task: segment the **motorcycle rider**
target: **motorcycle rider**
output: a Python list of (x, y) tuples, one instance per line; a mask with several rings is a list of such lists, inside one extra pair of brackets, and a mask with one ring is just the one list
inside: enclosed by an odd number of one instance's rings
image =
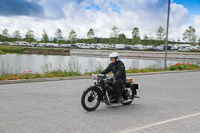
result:
[(125, 67), (124, 63), (120, 60), (119, 59), (119, 53), (115, 52), (113, 52), (109, 54), (109, 57), (111, 62), (106, 69), (99, 73), (104, 74), (106, 74), (112, 71), (113, 75), (114, 73), (113, 79), (112, 86), (116, 95), (117, 95), (117, 102), (119, 103), (121, 102), (120, 87), (121, 86), (126, 82), (126, 76)]

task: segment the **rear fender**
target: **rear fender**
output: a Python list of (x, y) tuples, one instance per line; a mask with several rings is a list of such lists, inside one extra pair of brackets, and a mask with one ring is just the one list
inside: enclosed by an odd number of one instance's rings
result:
[(130, 88), (133, 89), (139, 89), (139, 85), (132, 82), (130, 85)]
[(132, 83), (130, 86), (130, 87), (134, 93), (134, 95), (137, 95), (137, 89), (139, 89), (139, 88), (138, 84)]

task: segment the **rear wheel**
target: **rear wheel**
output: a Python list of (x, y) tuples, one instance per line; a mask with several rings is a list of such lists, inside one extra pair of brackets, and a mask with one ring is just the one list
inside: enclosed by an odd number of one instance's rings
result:
[(128, 97), (126, 101), (125, 99), (122, 103), (124, 105), (128, 105), (132, 103), (134, 98), (134, 93), (132, 89), (130, 88), (125, 88), (124, 92), (125, 90), (126, 94), (125, 92), (126, 97)]
[(94, 111), (100, 104), (100, 96), (98, 92), (95, 87), (91, 87), (89, 88), (82, 94), (81, 101), (82, 106), (85, 110), (90, 111)]

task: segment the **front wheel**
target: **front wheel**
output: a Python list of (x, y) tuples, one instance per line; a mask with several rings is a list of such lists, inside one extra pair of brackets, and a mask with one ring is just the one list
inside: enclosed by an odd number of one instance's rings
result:
[(85, 91), (84, 92), (82, 95), (81, 99), (81, 103), (83, 108), (88, 111), (93, 111), (98, 108), (98, 107), (100, 104), (100, 94), (98, 92), (95, 87), (91, 87), (89, 88)]

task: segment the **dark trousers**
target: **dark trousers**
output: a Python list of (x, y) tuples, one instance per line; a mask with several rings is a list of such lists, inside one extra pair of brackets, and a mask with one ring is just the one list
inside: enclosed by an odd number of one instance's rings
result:
[(122, 82), (121, 79), (119, 79), (115, 80), (112, 84), (112, 86), (114, 90), (114, 92), (117, 96), (118, 98), (120, 95), (120, 87), (122, 86)]

